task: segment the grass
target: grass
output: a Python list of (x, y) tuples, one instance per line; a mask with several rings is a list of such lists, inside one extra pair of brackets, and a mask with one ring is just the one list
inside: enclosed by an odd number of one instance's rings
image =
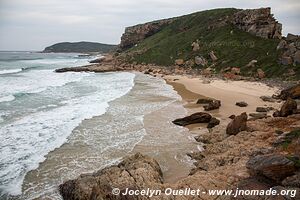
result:
[[(279, 77), (290, 68), (294, 69), (299, 79), (300, 77), (300, 66), (281, 66), (278, 62), (280, 51), (275, 50), (280, 40), (276, 39), (265, 39), (254, 36), (238, 29), (232, 25), (228, 24), (222, 24), (226, 19), (230, 19), (237, 10), (233, 8), (227, 8), (225, 9), (217, 9), (199, 12), (180, 17), (157, 33), (147, 38), (134, 47), (126, 51), (130, 55), (134, 55), (127, 58), (131, 62), (169, 66), (174, 65), (175, 59), (182, 59), (185, 61), (194, 60), (195, 56), (202, 56), (209, 61), (209, 65), (214, 64), (210, 61), (209, 54), (210, 51), (214, 51), (219, 60), (214, 65), (217, 72), (227, 67), (240, 67), (243, 75), (250, 75), (255, 72), (259, 68), (263, 69), (268, 77)], [(200, 42), (200, 50), (193, 53), (191, 44), (197, 40)], [(254, 68), (249, 68), (245, 66), (252, 60), (257, 60), (258, 62)], [(193, 67), (198, 68), (195, 64)]]

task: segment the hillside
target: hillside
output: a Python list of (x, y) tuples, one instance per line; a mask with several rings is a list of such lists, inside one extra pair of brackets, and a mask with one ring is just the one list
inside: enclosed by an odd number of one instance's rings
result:
[[(152, 64), (168, 66), (172, 66), (176, 64), (183, 67), (189, 67), (202, 69), (210, 67), (214, 71), (219, 72), (232, 67), (240, 68), (241, 74), (250, 76), (257, 72), (261, 68), (267, 77), (281, 77), (284, 73), (288, 78), (290, 74), (299, 80), (300, 76), (299, 55), (299, 42), (294, 43), (297, 45), (291, 52), (288, 45), (277, 50), (277, 46), (281, 40), (281, 24), (279, 24), (270, 12), (270, 8), (266, 8), (250, 10), (242, 10), (230, 8), (203, 11), (171, 19), (152, 22), (127, 28), (121, 39), (121, 43), (119, 47), (121, 53), (119, 57), (129, 62), (133, 62), (147, 64)], [(252, 60), (252, 64), (248, 65)]]
[(80, 53), (97, 52), (106, 53), (112, 51), (116, 46), (117, 45), (112, 45), (99, 43), (89, 42), (73, 42), (75, 43), (67, 42), (61, 42), (63, 43), (58, 43), (45, 48), (43, 52), (47, 53), (50, 52), (57, 52), (55, 53), (62, 52), (73, 52)]

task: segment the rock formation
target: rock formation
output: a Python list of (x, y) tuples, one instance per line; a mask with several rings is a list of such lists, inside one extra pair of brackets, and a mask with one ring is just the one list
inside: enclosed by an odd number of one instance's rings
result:
[(174, 120), (173, 123), (180, 126), (185, 126), (190, 124), (201, 123), (209, 123), (212, 118), (212, 116), (210, 114), (202, 112), (198, 112), (189, 116), (182, 118)]
[(246, 113), (242, 113), (241, 115), (235, 117), (228, 125), (226, 129), (226, 134), (231, 135), (235, 135), (242, 131), (245, 131), (247, 128), (247, 119), (248, 117)]
[(173, 18), (169, 19), (165, 19), (151, 22), (143, 24), (140, 24), (135, 26), (127, 27), (121, 38), (121, 42), (119, 46), (120, 49), (123, 50), (130, 48), (137, 44), (141, 41), (150, 36), (158, 32), (164, 27), (174, 21), (177, 18)]
[(237, 27), (242, 30), (250, 33), (259, 37), (266, 38), (281, 38), (282, 26), (280, 23), (278, 23), (271, 13), (271, 8), (261, 8), (259, 9), (252, 9), (242, 10), (234, 14), (234, 17), (232, 23)]

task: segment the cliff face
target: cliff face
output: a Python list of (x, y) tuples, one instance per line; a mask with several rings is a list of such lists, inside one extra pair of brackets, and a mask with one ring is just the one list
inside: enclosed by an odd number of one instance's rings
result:
[(126, 28), (124, 33), (121, 38), (121, 42), (119, 46), (121, 49), (122, 50), (127, 49), (134, 46), (135, 45), (146, 38), (158, 32), (162, 29), (167, 25), (174, 21), (175, 18), (171, 18), (173, 19), (165, 19), (151, 22), (134, 26), (128, 27)]
[(262, 8), (258, 9), (252, 9), (242, 10), (234, 14), (233, 22), (232, 23), (237, 27), (242, 30), (250, 33), (259, 37), (266, 38), (277, 38), (281, 39), (282, 25), (283, 24), (278, 23), (271, 12), (271, 8)]

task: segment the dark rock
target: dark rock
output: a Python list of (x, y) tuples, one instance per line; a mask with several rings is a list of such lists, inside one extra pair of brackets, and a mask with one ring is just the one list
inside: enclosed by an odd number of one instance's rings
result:
[(257, 107), (256, 110), (256, 112), (267, 112), (270, 110), (268, 108), (264, 107)]
[(197, 161), (204, 159), (202, 158), (206, 158), (205, 157), (202, 152), (193, 152), (191, 153), (187, 153), (188, 156), (194, 160), (198, 160)]
[(242, 131), (245, 131), (247, 128), (247, 119), (248, 117), (246, 113), (242, 113), (241, 115), (235, 117), (228, 125), (226, 129), (226, 134), (231, 135), (235, 135)]
[(197, 100), (197, 104), (208, 104), (213, 102), (213, 99), (203, 98)]
[(105, 59), (103, 58), (99, 58), (89, 61), (89, 63), (100, 63)]
[(297, 102), (294, 100), (290, 98), (287, 99), (287, 100), (282, 106), (280, 110), (280, 116), (282, 117), (286, 117), (293, 114), (294, 110), (298, 109), (297, 108)]
[(201, 123), (209, 123), (212, 117), (210, 114), (202, 112), (198, 112), (186, 117), (174, 120), (173, 123), (180, 126), (185, 126), (190, 124)]
[(121, 192), (124, 192), (126, 188), (136, 189), (140, 189), (149, 188), (155, 187), (163, 181), (161, 168), (157, 162), (153, 159), (147, 156), (138, 153), (134, 155), (126, 158), (125, 158), (120, 164), (105, 168), (93, 174), (80, 175), (77, 179), (68, 181), (64, 183), (59, 186), (59, 190), (64, 200), (79, 200), (102, 199), (113, 199), (117, 200), (126, 199), (135, 199), (131, 196), (127, 196), (117, 195), (112, 194), (112, 188), (119, 188)]
[(273, 114), (273, 117), (280, 117), (280, 111), (276, 110), (275, 110)]
[(230, 115), (229, 118), (231, 119), (233, 119), (237, 116), (233, 115)]
[(275, 102), (277, 101), (273, 98), (269, 96), (262, 96), (260, 97), (263, 101), (270, 102)]
[(201, 136), (198, 136), (194, 137), (197, 142), (200, 142), (205, 144), (209, 144), (211, 142), (207, 139), (205, 139)]
[(209, 111), (217, 109), (219, 109), (219, 108), (221, 105), (221, 101), (217, 100), (214, 100), (207, 105), (203, 106), (205, 111)]
[(216, 119), (218, 118), (213, 117), (213, 119), (212, 117), (209, 123), (208, 122), (207, 128), (212, 128), (220, 124), (220, 120)]
[(248, 115), (255, 119), (262, 119), (267, 117), (267, 113), (251, 113)]
[(267, 155), (257, 156), (250, 158), (246, 165), (252, 175), (259, 175), (264, 176), (270, 179), (280, 183), (283, 179), (294, 174), (295, 171), (297, 170), (294, 163), (289, 159), (282, 155), (276, 154), (270, 154), (272, 155)]
[(300, 99), (300, 84), (296, 85), (287, 89), (281, 91), (281, 92), (278, 97), (283, 100), (287, 100), (289, 98), (296, 99)]
[(240, 102), (236, 102), (236, 105), (240, 107), (247, 107), (248, 105), (246, 102), (242, 101)]
[(296, 187), (300, 188), (300, 172), (297, 172), (296, 174), (285, 178), (282, 182), (282, 185), (288, 187)]

